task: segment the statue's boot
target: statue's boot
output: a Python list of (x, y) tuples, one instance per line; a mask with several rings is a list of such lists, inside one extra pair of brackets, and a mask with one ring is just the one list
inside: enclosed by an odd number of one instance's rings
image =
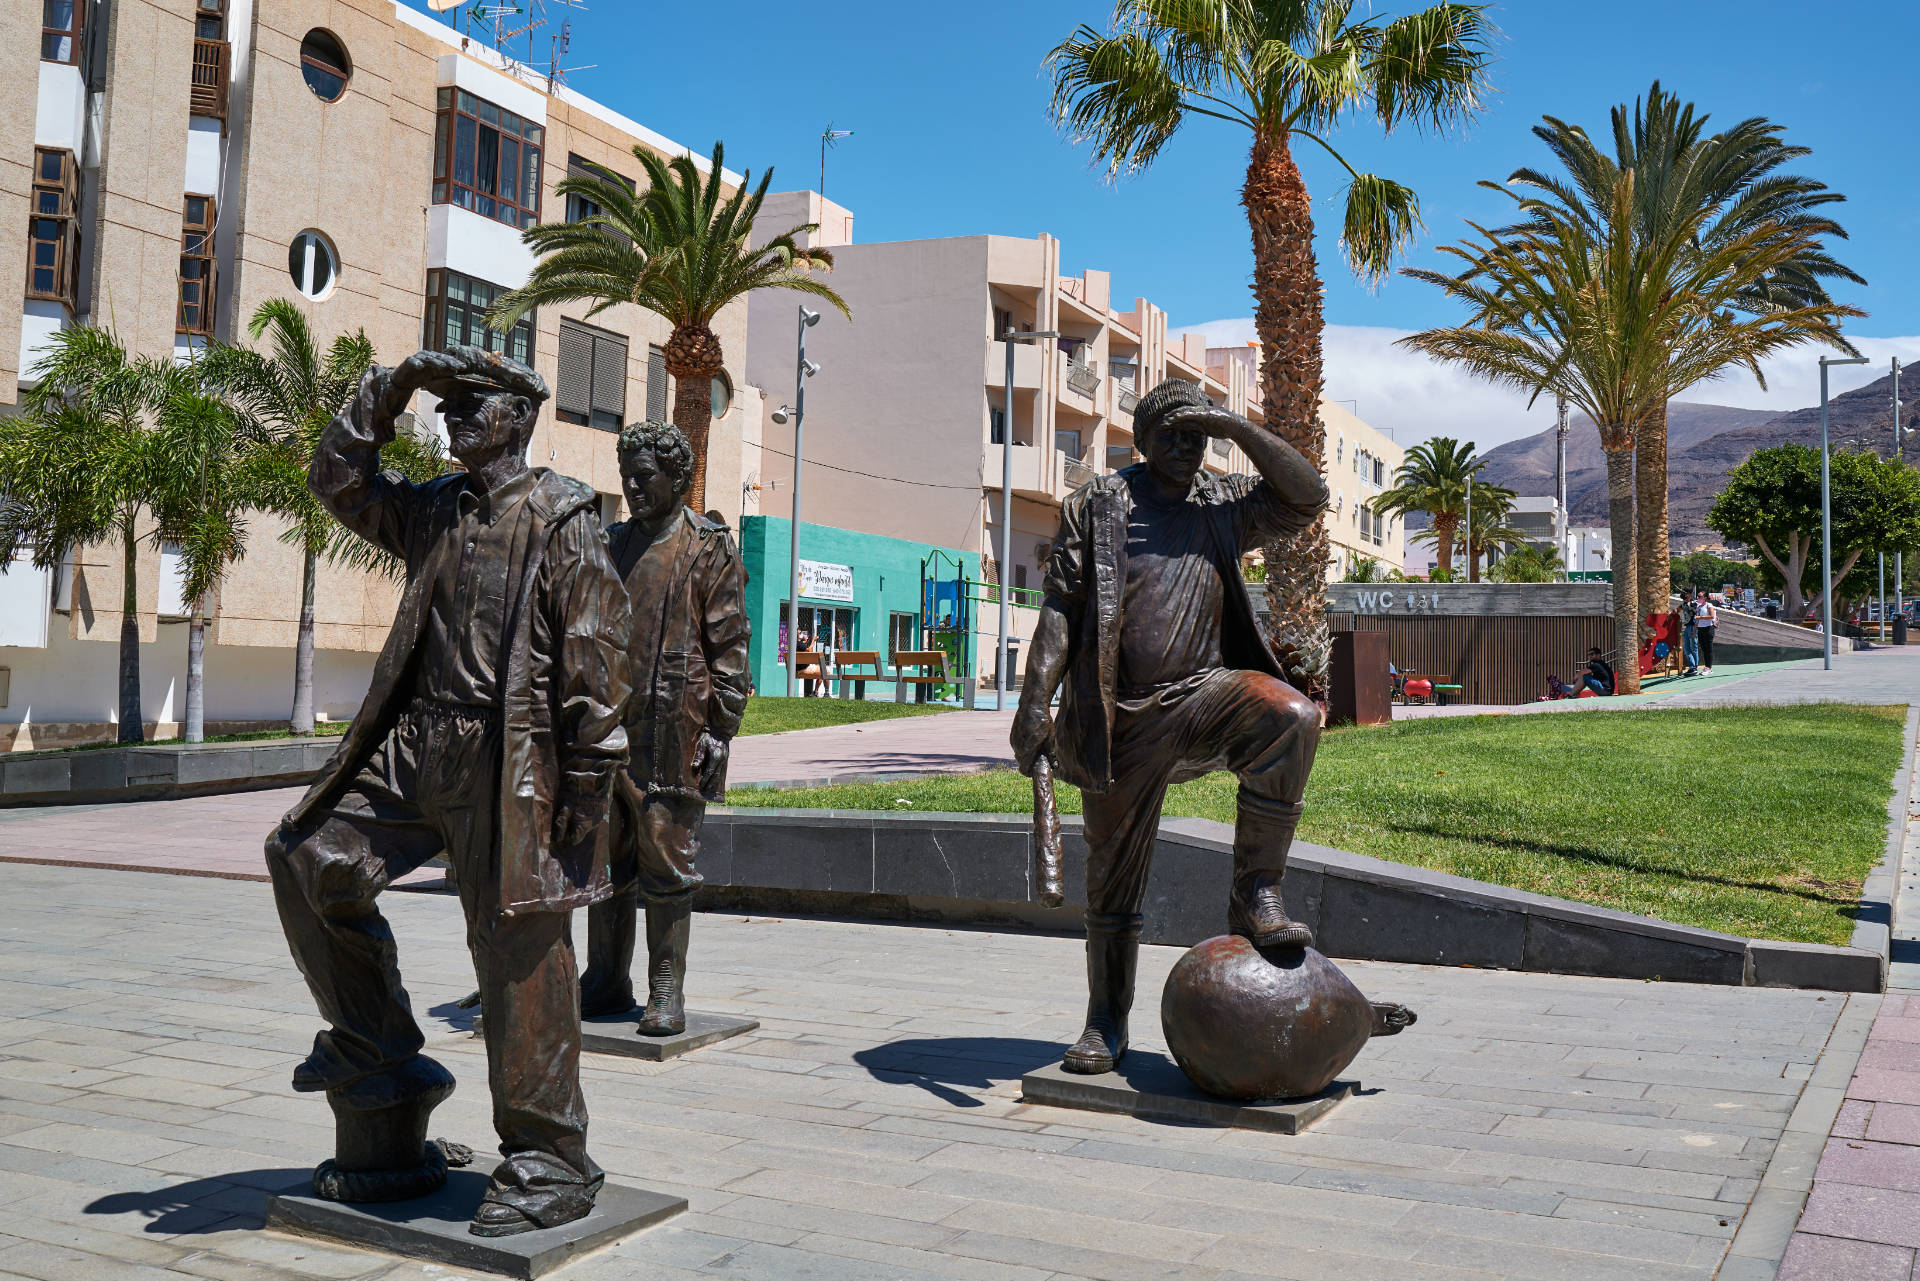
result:
[(680, 895), (674, 898), (648, 903), (646, 907), (647, 940), (649, 953), (649, 999), (638, 1025), (639, 1033), (655, 1036), (675, 1035), (685, 1031), (684, 986), (692, 906), (691, 895)]
[(1139, 943), (1140, 917), (1087, 913), (1087, 958), (1089, 989), (1089, 1003), (1085, 1027), (1078, 1041), (1067, 1051), (1062, 1065), (1065, 1071), (1081, 1074), (1099, 1074), (1113, 1071), (1128, 1050), (1128, 1018), (1133, 998)]
[(639, 901), (637, 891), (626, 891), (594, 904), (588, 909), (588, 965), (580, 980), (582, 1017), (625, 1013), (636, 1005), (630, 970), (635, 952)]
[(558, 1226), (586, 1217), (592, 1210), (598, 1193), (604, 1185), (604, 1173), (588, 1156), (584, 1178), (550, 1153), (520, 1152), (508, 1158), (495, 1170), (482, 1200), (468, 1227), (469, 1234), (484, 1237), (501, 1237)]
[(1281, 802), (1254, 795), (1244, 787), (1239, 790), (1233, 856), (1233, 876), (1229, 915), (1229, 931), (1247, 938), (1258, 948), (1307, 947), (1314, 942), (1310, 927), (1288, 917), (1282, 900), (1282, 885), (1287, 859), (1301, 813), (1302, 804)]

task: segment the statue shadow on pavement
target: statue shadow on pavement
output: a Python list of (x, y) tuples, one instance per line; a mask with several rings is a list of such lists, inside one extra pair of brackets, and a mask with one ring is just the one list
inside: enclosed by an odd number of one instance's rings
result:
[(1003, 1081), (1017, 1081), (1034, 1070), (1059, 1061), (1066, 1047), (1061, 1042), (999, 1037), (908, 1038), (857, 1051), (852, 1058), (878, 1081), (912, 1083), (957, 1108), (983, 1107), (981, 1099), (965, 1091), (984, 1092)]
[(142, 1192), (119, 1192), (103, 1196), (85, 1205), (84, 1212), (90, 1215), (142, 1215), (149, 1219), (143, 1231), (150, 1234), (176, 1235), (263, 1229), (266, 1200), (271, 1193), (309, 1185), (313, 1173), (310, 1168), (288, 1168), (248, 1169), (218, 1176), (196, 1178), (169, 1187)]

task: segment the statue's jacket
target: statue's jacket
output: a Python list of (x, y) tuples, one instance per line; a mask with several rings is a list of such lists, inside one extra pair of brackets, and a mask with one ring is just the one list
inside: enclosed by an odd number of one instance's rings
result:
[[(751, 689), (748, 647), (751, 631), (744, 600), (745, 577), (739, 553), (726, 528), (683, 506), (665, 543), (655, 551), (671, 558), (664, 600), (633, 600), (636, 637), (659, 638), (652, 652), (630, 652), (634, 693), (627, 712), (632, 758), (615, 787), (720, 802), (725, 794), (724, 770), (704, 792), (692, 766), (702, 730), (731, 741), (741, 725)], [(636, 544), (645, 536), (634, 521), (612, 525), (606, 533), (615, 570), (629, 574), (645, 547)], [(641, 614), (654, 611), (661, 620), (658, 631), (639, 625)]]
[[(595, 494), (578, 481), (538, 468), (521, 541), (507, 572), (508, 621), (502, 641), (500, 818), (495, 827), (497, 882), (483, 891), (501, 915), (572, 910), (609, 896), (605, 824), (578, 847), (556, 848), (552, 832), (559, 795), (606, 796), (628, 750), (622, 715), (630, 693), (628, 656), (629, 602), (597, 523)], [(444, 535), (458, 520), (457, 500), (468, 480), (462, 472), (417, 485), (378, 469), (378, 444), (371, 426), (371, 396), (364, 382), (361, 392), (324, 431), (308, 474), (311, 490), (350, 530), (405, 560), (406, 588), (359, 714), (288, 820), (301, 825), (338, 801), (413, 699), (438, 557), (459, 552), (459, 542)]]
[[(1061, 608), (1069, 624), (1068, 660), (1055, 727), (1054, 746), (1058, 776), (1087, 791), (1104, 792), (1112, 786), (1112, 736), (1119, 691), (1120, 635), (1124, 626), (1128, 523), (1134, 507), (1130, 480), (1145, 469), (1141, 463), (1087, 483), (1067, 496), (1044, 584), (1048, 599)], [(1202, 471), (1186, 501), (1199, 504), (1207, 527), (1210, 553), (1225, 586), (1221, 649), (1228, 668), (1257, 671), (1285, 680), (1282, 669), (1261, 634), (1241, 564), (1242, 552), (1260, 539), (1310, 526), (1320, 509), (1290, 506), (1260, 477), (1244, 475), (1218, 477)]]

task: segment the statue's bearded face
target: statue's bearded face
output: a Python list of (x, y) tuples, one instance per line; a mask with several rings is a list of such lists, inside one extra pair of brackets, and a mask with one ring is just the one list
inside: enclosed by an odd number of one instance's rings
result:
[(534, 408), (529, 398), (504, 391), (487, 391), (463, 385), (454, 387), (442, 400), (439, 407), (449, 439), (449, 450), (468, 470), (475, 470), (510, 450), (523, 450), (530, 433)]
[(652, 521), (670, 513), (678, 503), (682, 489), (677, 476), (668, 468), (662, 465), (653, 447), (643, 446), (636, 449), (623, 451), (620, 459), (623, 491), (630, 512), (635, 519), (644, 522)]
[(1183, 488), (1190, 485), (1202, 466), (1208, 441), (1206, 433), (1191, 428), (1161, 424), (1153, 427), (1137, 440), (1149, 470), (1162, 479), (1177, 487)]

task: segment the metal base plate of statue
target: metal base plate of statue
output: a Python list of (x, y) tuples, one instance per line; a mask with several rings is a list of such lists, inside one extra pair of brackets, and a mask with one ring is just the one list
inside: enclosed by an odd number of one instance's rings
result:
[(758, 1019), (723, 1014), (687, 1011), (683, 1032), (664, 1035), (649, 1035), (638, 1030), (637, 1011), (621, 1015), (589, 1017), (582, 1020), (582, 1046), (584, 1051), (625, 1056), (651, 1061), (662, 1061), (759, 1029)]
[(1057, 1063), (1022, 1077), (1023, 1101), (1031, 1104), (1125, 1114), (1148, 1119), (1270, 1131), (1290, 1135), (1300, 1133), (1354, 1093), (1358, 1083), (1338, 1080), (1311, 1097), (1264, 1103), (1242, 1103), (1219, 1098), (1199, 1091), (1174, 1062), (1155, 1052), (1133, 1048), (1113, 1072), (1091, 1075), (1072, 1073)]
[(411, 1258), (532, 1281), (581, 1256), (664, 1221), (687, 1208), (685, 1199), (606, 1182), (588, 1216), (560, 1226), (491, 1239), (472, 1235), (467, 1228), (489, 1184), (486, 1173), (456, 1169), (445, 1175), (444, 1185), (431, 1195), (397, 1202), (346, 1204), (316, 1196), (307, 1187), (293, 1187), (268, 1197), (265, 1224), (272, 1229)]

